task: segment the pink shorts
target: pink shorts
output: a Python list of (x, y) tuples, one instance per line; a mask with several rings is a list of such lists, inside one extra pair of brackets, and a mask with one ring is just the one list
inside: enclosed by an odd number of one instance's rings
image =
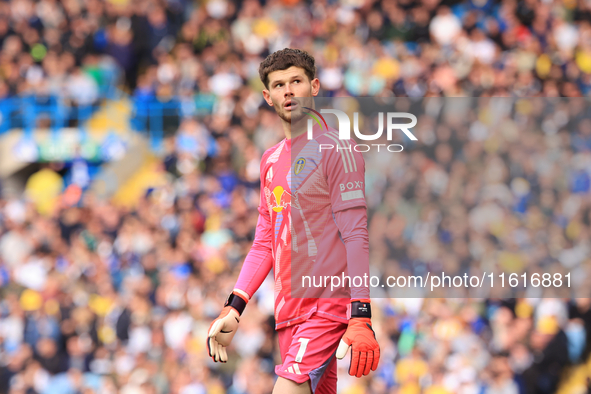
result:
[(314, 314), (304, 322), (278, 330), (278, 338), (282, 360), (282, 364), (275, 367), (275, 371), (277, 375), (298, 383), (310, 381), (311, 390), (313, 394), (336, 394), (337, 382), (337, 368), (335, 354), (339, 343), (347, 328), (346, 324), (332, 321)]

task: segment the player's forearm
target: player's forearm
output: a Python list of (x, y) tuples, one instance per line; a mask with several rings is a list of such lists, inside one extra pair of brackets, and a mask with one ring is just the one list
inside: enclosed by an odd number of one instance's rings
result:
[(243, 293), (250, 299), (258, 289), (266, 278), (272, 267), (271, 232), (270, 224), (265, 216), (261, 214), (258, 219), (255, 237), (252, 247), (246, 257), (242, 267), (234, 290)]
[(251, 249), (245, 260), (238, 279), (234, 289), (245, 293), (248, 297), (250, 299), (258, 289), (266, 278), (272, 267), (272, 257), (270, 251), (268, 252), (259, 250)]
[[(369, 276), (369, 239), (367, 225), (367, 212), (365, 207), (356, 207), (337, 212), (335, 215), (335, 220), (345, 244), (347, 260), (348, 275), (352, 278), (356, 276), (363, 278), (365, 275)], [(363, 286), (358, 287), (352, 286), (351, 291), (351, 299), (369, 299), (369, 287)]]
[[(347, 265), (350, 278), (358, 277), (362, 278), (369, 277), (369, 253), (368, 240), (352, 239), (345, 242), (347, 253)], [(351, 300), (368, 299), (370, 298), (369, 287), (363, 286), (351, 286)]]

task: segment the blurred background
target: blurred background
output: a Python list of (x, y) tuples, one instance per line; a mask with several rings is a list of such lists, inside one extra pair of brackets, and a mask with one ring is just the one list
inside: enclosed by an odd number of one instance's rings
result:
[[(246, 310), (226, 364), (214, 364), (207, 355), (204, 337), (233, 285), (253, 239), (259, 198), (259, 160), (263, 151), (283, 138), (281, 124), (263, 102), (257, 68), (267, 54), (287, 46), (308, 50), (316, 58), (323, 96), (433, 97), (438, 96), (582, 97), (591, 89), (591, 2), (584, 0), (526, 1), (351, 0), (283, 1), (4, 0), (0, 4), (0, 393), (49, 394), (74, 393), (193, 393), (270, 394), (279, 356), (273, 329), (273, 283), (267, 279)], [(539, 270), (562, 264), (589, 266), (591, 123), (569, 111), (570, 103), (543, 127), (526, 127), (519, 121), (500, 135), (435, 123), (420, 132), (418, 142), (396, 158), (399, 170), (382, 186), (388, 202), (370, 200), (370, 226), (385, 227), (376, 259), (389, 259), (388, 268), (428, 262), (416, 245), (428, 235), (451, 265), (498, 258), (512, 264), (536, 264)], [(339, 363), (339, 393), (352, 394), (543, 394), (590, 393), (591, 303), (588, 299), (397, 299), (376, 299), (374, 324), (383, 352), (379, 370), (363, 380), (347, 376), (347, 362)], [(482, 190), (493, 183), (510, 187), (508, 204), (497, 210)], [(442, 195), (449, 212), (436, 213)], [(541, 227), (549, 237), (535, 237)], [(491, 177), (480, 176), (490, 167)]]

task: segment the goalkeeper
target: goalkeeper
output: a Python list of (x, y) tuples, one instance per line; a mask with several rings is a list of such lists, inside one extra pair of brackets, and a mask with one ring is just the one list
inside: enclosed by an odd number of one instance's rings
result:
[[(346, 272), (350, 277), (367, 275), (369, 267), (367, 216), (364, 189), (365, 165), (362, 154), (354, 150), (354, 140), (339, 140), (338, 132), (328, 128), (321, 115), (313, 109), (313, 97), (319, 95), (320, 83), (317, 78), (314, 58), (304, 51), (287, 48), (269, 55), (260, 65), (259, 74), (264, 85), (263, 96), (268, 105), (273, 107), (282, 122), (285, 139), (264, 153), (261, 162), (261, 192), (258, 221), (253, 245), (245, 260), (235, 287), (220, 315), (210, 326), (207, 342), (210, 356), (217, 362), (227, 362), (227, 348), (239, 327), (241, 313), (273, 267), (275, 284), (275, 318), (282, 361), (275, 369), (278, 376), (273, 394), (336, 393), (337, 371), (336, 358), (343, 359), (351, 349), (350, 375), (360, 377), (376, 370), (379, 362), (380, 351), (371, 323), (371, 307), (368, 288), (351, 286), (331, 294), (326, 290), (298, 288), (298, 279), (305, 275), (326, 275)], [(308, 139), (306, 123), (311, 113), (319, 121), (313, 127), (313, 138)], [(309, 98), (307, 106), (295, 98)], [(319, 149), (319, 146), (340, 148)]]

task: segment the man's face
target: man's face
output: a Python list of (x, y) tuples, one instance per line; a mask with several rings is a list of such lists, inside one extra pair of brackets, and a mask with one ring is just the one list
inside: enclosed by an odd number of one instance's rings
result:
[[(317, 96), (320, 86), (318, 79), (316, 78), (310, 81), (302, 68), (293, 66), (285, 70), (274, 71), (268, 75), (269, 83), (269, 88), (263, 91), (264, 98), (269, 105), (274, 107), (279, 117), (286, 122), (296, 122), (304, 116), (300, 105), (296, 105), (295, 100), (292, 104), (293, 97), (310, 97)], [(310, 106), (311, 103), (306, 105)]]

